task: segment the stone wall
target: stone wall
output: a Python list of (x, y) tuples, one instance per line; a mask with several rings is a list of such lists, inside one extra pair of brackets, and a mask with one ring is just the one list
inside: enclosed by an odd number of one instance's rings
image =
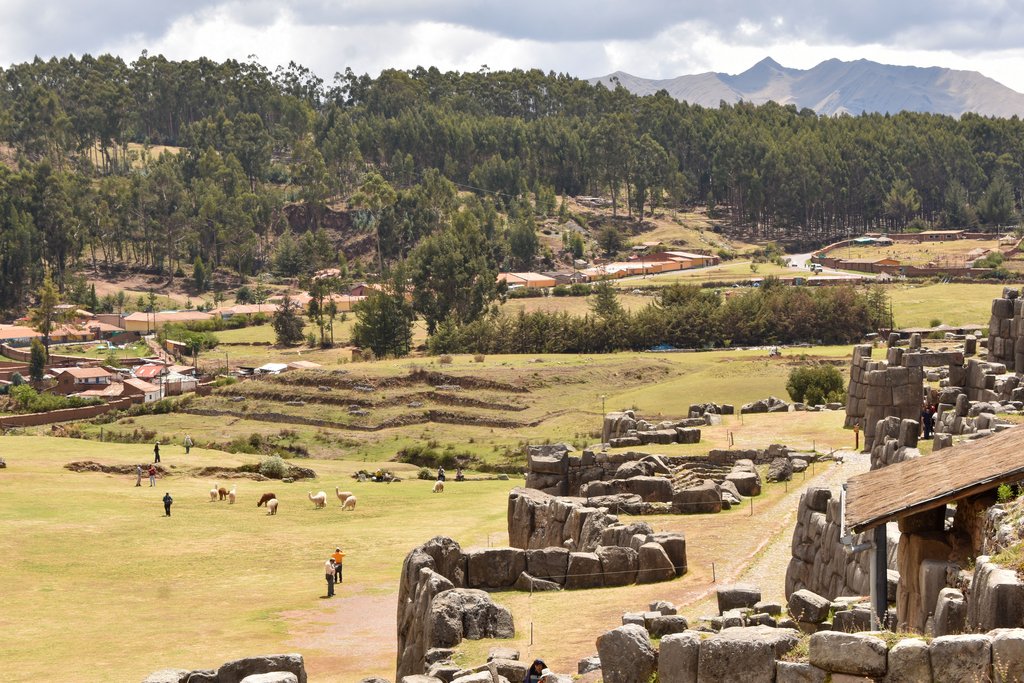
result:
[[(850, 546), (842, 545), (840, 498), (827, 488), (811, 487), (801, 495), (792, 542), (792, 556), (786, 573), (785, 592), (787, 597), (799, 590), (806, 589), (831, 600), (843, 596), (862, 596), (870, 593), (870, 552), (852, 553)], [(894, 525), (889, 525), (887, 555), (890, 571), (896, 568), (896, 551), (899, 535)], [(869, 541), (868, 535), (854, 536), (854, 545)], [(890, 582), (894, 583), (896, 579), (895, 571), (890, 573)]]
[(134, 404), (143, 404), (144, 397), (140, 395), (127, 397), (99, 404), (81, 407), (56, 410), (46, 412), (4, 416), (0, 418), (0, 428), (34, 426), (87, 419), (115, 410), (125, 410)]
[(1003, 297), (994, 299), (992, 304), (987, 347), (989, 361), (1000, 362), (1017, 372), (1024, 372), (1024, 342), (1020, 341), (1024, 333), (1024, 301), (1019, 296), (1019, 291), (1013, 288), (1004, 288)]
[(637, 624), (627, 624), (600, 635), (596, 641), (602, 680), (606, 683), (635, 683), (649, 680), (656, 672), (660, 683), (725, 683), (729, 681), (757, 681), (787, 683), (837, 681), (901, 681), (928, 682), (995, 681), (1004, 682), (1024, 680), (1024, 629), (999, 629), (986, 634), (950, 635), (927, 641), (916, 638), (894, 639), (891, 645), (877, 633), (822, 631), (810, 636), (806, 656), (797, 657), (794, 651), (800, 641), (797, 630), (762, 626), (726, 628), (714, 635), (692, 630), (684, 630), (662, 636), (656, 647), (647, 629)]

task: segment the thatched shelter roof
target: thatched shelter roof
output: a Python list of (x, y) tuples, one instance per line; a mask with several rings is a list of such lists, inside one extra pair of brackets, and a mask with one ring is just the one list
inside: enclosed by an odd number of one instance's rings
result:
[(935, 508), (948, 503), (996, 488), (1001, 484), (1024, 480), (1024, 426), (1018, 426), (984, 438), (962, 443), (926, 456), (898, 463), (851, 478), (847, 484), (845, 518), (846, 528), (855, 533), (866, 531), (885, 523)]

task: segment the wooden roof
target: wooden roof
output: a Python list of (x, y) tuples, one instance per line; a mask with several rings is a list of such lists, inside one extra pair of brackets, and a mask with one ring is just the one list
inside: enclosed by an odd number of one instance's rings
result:
[(885, 523), (941, 506), (953, 501), (996, 488), (1001, 484), (1024, 480), (1024, 426), (1017, 426), (981, 439), (968, 441), (926, 456), (898, 463), (851, 478), (847, 484), (845, 519), (847, 529), (855, 533), (866, 531)]

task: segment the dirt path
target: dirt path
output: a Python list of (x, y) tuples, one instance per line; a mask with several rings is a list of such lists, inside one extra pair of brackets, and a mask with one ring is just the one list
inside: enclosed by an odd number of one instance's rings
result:
[[(777, 520), (774, 533), (763, 542), (753, 553), (753, 557), (738, 570), (722, 578), (722, 582), (744, 582), (753, 584), (761, 589), (763, 599), (785, 602), (785, 576), (791, 556), (792, 531), (794, 527), (800, 496), (808, 487), (802, 486), (789, 494), (777, 504), (777, 510), (784, 511)], [(809, 486), (837, 488), (850, 477), (868, 471), (870, 467), (870, 455), (848, 450), (842, 450), (835, 453), (843, 456), (843, 464), (829, 469), (808, 482)], [(687, 614), (704, 609), (701, 613), (715, 613), (717, 609), (713, 590), (686, 605)]]

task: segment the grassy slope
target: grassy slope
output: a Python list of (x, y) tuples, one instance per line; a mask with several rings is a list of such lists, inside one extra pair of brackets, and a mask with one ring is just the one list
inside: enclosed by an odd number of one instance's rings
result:
[(897, 285), (886, 288), (892, 302), (896, 327), (907, 327), (930, 326), (931, 321), (935, 319), (949, 325), (978, 324), (986, 327), (990, 316), (992, 299), (1001, 295), (1003, 285), (989, 284), (936, 284), (924, 286)]

